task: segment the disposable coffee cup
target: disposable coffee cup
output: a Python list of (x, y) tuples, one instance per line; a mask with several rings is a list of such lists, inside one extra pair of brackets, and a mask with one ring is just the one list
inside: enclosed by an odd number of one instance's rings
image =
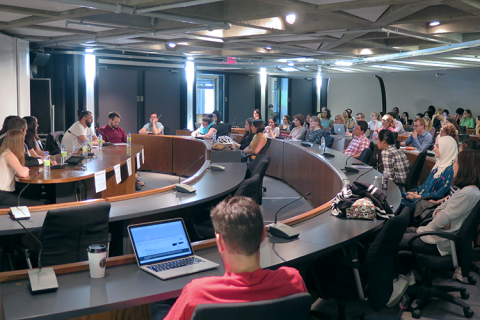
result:
[(100, 244), (93, 244), (95, 245), (90, 245), (88, 249), (87, 248), (89, 262), (90, 274), (90, 278), (101, 278), (105, 276), (105, 271), (107, 252), (107, 246)]

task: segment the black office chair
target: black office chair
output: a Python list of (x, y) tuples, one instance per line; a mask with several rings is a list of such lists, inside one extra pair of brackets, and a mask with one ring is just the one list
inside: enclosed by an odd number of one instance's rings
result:
[[(415, 258), (418, 270), (421, 273), (424, 286), (412, 286), (408, 288), (407, 294), (417, 294), (417, 299), (411, 304), (412, 312), (412, 317), (418, 318), (422, 315), (420, 309), (432, 298), (437, 298), (457, 305), (463, 308), (464, 315), (468, 318), (473, 317), (473, 311), (471, 311), (470, 306), (461, 300), (448, 294), (450, 292), (460, 292), (461, 299), (468, 299), (469, 295), (464, 287), (448, 286), (432, 286), (433, 275), (435, 271), (442, 271), (461, 267), (462, 275), (464, 281), (474, 285), (477, 281), (469, 275), (472, 268), (473, 242), (476, 241), (477, 231), (480, 224), (480, 200), (465, 220), (457, 234), (438, 232), (427, 232), (419, 234), (411, 239), (409, 243), (411, 251), (401, 251), (398, 256), (400, 260)], [(428, 235), (433, 235), (450, 240), (452, 254), (445, 256), (435, 256), (416, 252), (413, 243), (416, 239)]]
[(466, 131), (467, 127), (465, 126), (459, 126), (458, 133), (461, 134), (466, 134)]
[(62, 146), (61, 142), (63, 138), (65, 132), (63, 131), (56, 131), (48, 134), (46, 139), (45, 148), (46, 151), (49, 151), (50, 155), (55, 155), (60, 153), (61, 147)]
[(220, 123), (217, 125), (219, 129), (217, 133), (217, 136), (228, 136), (231, 132), (231, 124), (227, 123)]
[(263, 180), (265, 176), (267, 170), (271, 161), (270, 157), (263, 155), (258, 155), (253, 162), (248, 165), (246, 174), (245, 178), (247, 179), (255, 175), (255, 174), (259, 174), (261, 179), (258, 190), (257, 189), (258, 194), (257, 196), (258, 200), (257, 204), (262, 205), (262, 196), (263, 192), (266, 192), (266, 188), (263, 187)]
[(256, 157), (259, 154), (262, 155), (266, 154), (267, 150), (268, 150), (272, 140), (269, 138), (267, 138), (267, 141), (265, 145), (260, 151), (258, 154), (252, 154), (245, 155), (242, 159), (242, 162), (249, 162), (253, 155), (254, 156)]
[(201, 304), (196, 306), (192, 315), (191, 320), (222, 320), (226, 319), (233, 320), (289, 320), (293, 319), (298, 320), (306, 320), (310, 319), (311, 296), (307, 293), (296, 294), (276, 299), (252, 302), (232, 303), (208, 304)]
[(332, 148), (333, 146), (333, 144), (335, 140), (331, 135), (327, 134), (325, 136), (324, 134), (325, 140), (325, 146), (328, 148)]
[(404, 188), (405, 191), (409, 191), (412, 189), (416, 188), (418, 185), (418, 181), (426, 159), (427, 153), (428, 150), (423, 150), (423, 151), (419, 153), (413, 165), (410, 169), (408, 174), (406, 178), (406, 182), (404, 183), (396, 183), (398, 187)]
[(370, 148), (365, 148), (362, 152), (360, 156), (359, 155), (358, 160), (366, 164), (370, 164), (370, 159), (372, 155), (372, 152)]
[(467, 134), (460, 134), (458, 135), (459, 139), (459, 142), (462, 143), (468, 139), (469, 137), (469, 135)]
[[(339, 319), (345, 319), (345, 301), (367, 300), (367, 296), (373, 310), (378, 311), (387, 305), (393, 290), (393, 280), (396, 276), (395, 265), (395, 254), (398, 246), (408, 225), (410, 217), (410, 208), (404, 208), (400, 214), (388, 220), (368, 250), (363, 261), (359, 260), (354, 254), (350, 257), (346, 257), (340, 249), (333, 256), (323, 257), (317, 260), (309, 266), (308, 275), (312, 281), (307, 280), (307, 284), (313, 283), (314, 288), (310, 288), (317, 292), (322, 299), (334, 299), (338, 301)], [(313, 310), (312, 314), (321, 319), (324, 315)]]

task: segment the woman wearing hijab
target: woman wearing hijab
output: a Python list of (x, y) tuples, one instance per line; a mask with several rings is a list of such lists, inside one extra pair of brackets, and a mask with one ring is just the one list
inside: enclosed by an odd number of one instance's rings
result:
[(435, 143), (434, 152), (437, 159), (436, 163), (426, 181), (416, 189), (402, 194), (402, 203), (410, 208), (413, 213), (417, 202), (421, 198), (432, 196), (442, 198), (450, 191), (451, 182), (453, 178), (453, 163), (457, 157), (458, 153), (458, 143), (450, 136), (438, 137)]

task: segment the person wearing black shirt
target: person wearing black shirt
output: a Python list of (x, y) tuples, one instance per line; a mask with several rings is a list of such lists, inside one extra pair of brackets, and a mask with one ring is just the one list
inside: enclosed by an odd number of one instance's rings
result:
[(241, 143), (234, 142), (235, 147), (241, 149), (239, 150), (244, 150), (245, 148), (249, 146), (252, 140), (255, 135), (251, 131), (251, 127), (253, 124), (253, 120), (252, 118), (248, 118), (245, 122), (245, 133), (243, 137), (240, 142)]

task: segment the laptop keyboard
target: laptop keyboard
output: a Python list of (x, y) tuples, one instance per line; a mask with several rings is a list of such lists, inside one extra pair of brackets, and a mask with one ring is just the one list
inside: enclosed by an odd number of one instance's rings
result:
[(163, 271), (177, 268), (187, 266), (204, 262), (204, 261), (195, 257), (187, 257), (189, 258), (185, 258), (177, 260), (161, 263), (155, 265), (149, 266), (148, 267), (151, 271), (159, 272)]

